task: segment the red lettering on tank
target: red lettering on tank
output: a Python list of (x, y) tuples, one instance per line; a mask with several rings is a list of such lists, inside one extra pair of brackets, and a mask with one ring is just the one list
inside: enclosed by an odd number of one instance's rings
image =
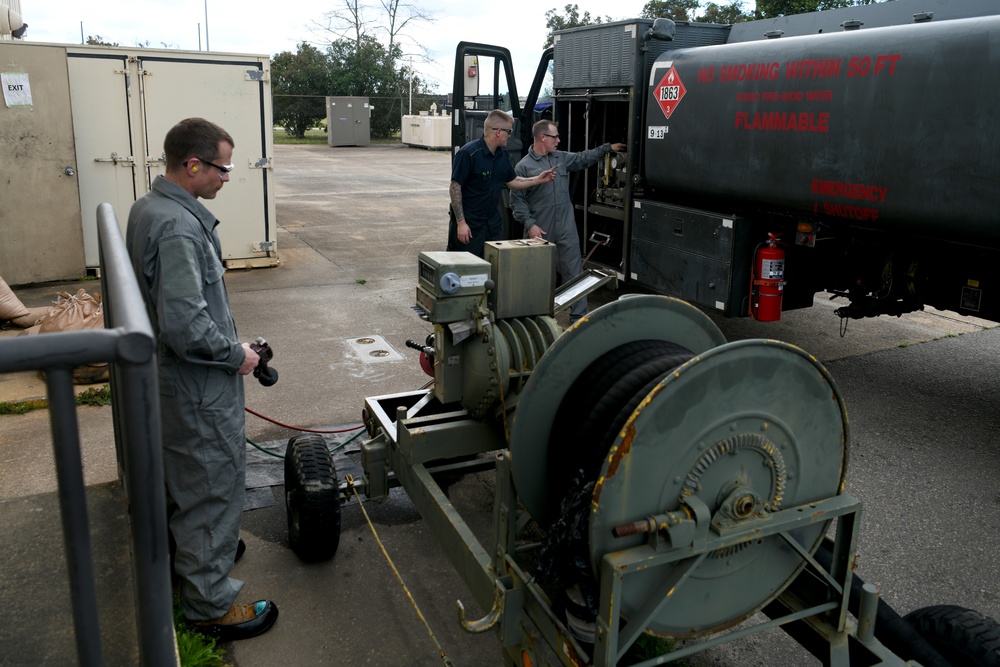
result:
[(816, 91), (806, 91), (805, 96), (806, 101), (832, 101), (833, 97), (833, 90), (818, 90)]
[(875, 75), (883, 74), (892, 75), (895, 73), (896, 65), (901, 58), (901, 54), (885, 54), (876, 56), (873, 64), (871, 56), (852, 57), (849, 62), (847, 70), (847, 76), (852, 77), (864, 77), (870, 74)]
[(879, 74), (884, 69), (888, 66), (888, 74), (892, 76), (895, 72), (895, 68), (897, 63), (901, 57), (901, 54), (891, 54), (887, 55), (881, 55), (876, 58), (875, 71), (874, 69), (875, 74)]
[(877, 222), (878, 218), (878, 212), (876, 209), (838, 204), (828, 203), (823, 203), (823, 212), (825, 215), (856, 220), (865, 221)]
[(752, 116), (747, 112), (736, 112), (734, 124), (734, 129), (774, 131), (829, 132), (829, 112), (816, 113), (804, 112), (799, 113), (779, 112), (756, 112)]
[(838, 77), (841, 69), (842, 59), (838, 58), (826, 58), (828, 59), (812, 60), (789, 61), (785, 63), (785, 78), (790, 79), (823, 78), (834, 78)]
[(880, 203), (885, 201), (888, 188), (885, 186), (848, 183), (837, 181), (827, 181), (815, 179), (812, 182), (812, 193), (848, 199), (861, 199)]
[(780, 63), (776, 62), (768, 63), (750, 63), (734, 65), (726, 65), (721, 68), (719, 82), (738, 81), (746, 81), (773, 80), (778, 78), (780, 71)]

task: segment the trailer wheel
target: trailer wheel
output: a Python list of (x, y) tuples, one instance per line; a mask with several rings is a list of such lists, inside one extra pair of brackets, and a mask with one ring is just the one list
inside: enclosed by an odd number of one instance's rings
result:
[(339, 545), (341, 525), (341, 514), (339, 488), (334, 461), (323, 438), (316, 434), (304, 434), (290, 438), (285, 457), (285, 489), (289, 544), (302, 561), (313, 562), (327, 560), (333, 557)]
[(951, 664), (972, 667), (1000, 667), (1000, 625), (993, 619), (973, 610), (951, 605), (937, 605), (918, 609), (906, 615), (905, 620), (912, 626)]

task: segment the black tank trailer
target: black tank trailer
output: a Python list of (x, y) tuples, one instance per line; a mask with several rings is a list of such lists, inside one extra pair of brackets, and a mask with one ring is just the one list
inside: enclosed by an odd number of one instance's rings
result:
[[(653, 19), (634, 19), (560, 30), (542, 56), (522, 107), (515, 95), (510, 53), (499, 46), (461, 42), (456, 51), (453, 147), (475, 139), (490, 108), (509, 108), (517, 124), (508, 148), (515, 163), (531, 146), (531, 126), (541, 118), (558, 124), (562, 150), (580, 151), (605, 143), (625, 142), (628, 149), (587, 170), (567, 176), (586, 269), (614, 275), (623, 288), (678, 297), (725, 316), (777, 320), (783, 311), (812, 306), (818, 292), (828, 292), (845, 305), (835, 311), (842, 318), (898, 315), (929, 306), (1000, 322), (1000, 237), (995, 210), (1000, 198), (1000, 136), (995, 119), (1000, 100), (1000, 4), (992, 0), (896, 0), (727, 25)], [(494, 72), (493, 81), (479, 80), (480, 71)]]
[[(646, 178), (668, 198), (686, 195), (705, 204), (734, 204), (748, 211), (782, 211), (837, 226), (845, 223), (887, 231), (1000, 248), (997, 204), (1000, 200), (1000, 132), (996, 120), (1000, 107), (1000, 17), (989, 17), (688, 49), (664, 52), (654, 64), (647, 106)], [(668, 130), (656, 139), (658, 125)]]
[(991, 16), (673, 50), (662, 53), (651, 68), (645, 108), (644, 175), (652, 201), (733, 214), (758, 227), (754, 234), (779, 234), (787, 253), (786, 309), (822, 290), (850, 295), (853, 304), (839, 312), (853, 317), (906, 312), (927, 305), (1000, 320), (1000, 304), (995, 296), (1000, 262), (1000, 163), (1000, 132), (996, 120), (1000, 103), (1000, 16)]

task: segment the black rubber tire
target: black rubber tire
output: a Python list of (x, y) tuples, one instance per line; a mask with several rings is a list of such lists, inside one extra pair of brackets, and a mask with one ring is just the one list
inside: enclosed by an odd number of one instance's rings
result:
[(939, 653), (955, 667), (1000, 667), (1000, 625), (993, 619), (973, 610), (951, 605), (936, 605), (915, 610), (904, 617)]
[(315, 434), (301, 434), (290, 439), (285, 455), (285, 493), (289, 543), (294, 552), (305, 562), (315, 562), (327, 560), (333, 557), (339, 545), (341, 528), (341, 513), (339, 487), (334, 461), (322, 436)]

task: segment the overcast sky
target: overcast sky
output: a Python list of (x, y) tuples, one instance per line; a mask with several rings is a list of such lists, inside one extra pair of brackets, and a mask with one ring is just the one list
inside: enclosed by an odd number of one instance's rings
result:
[[(207, 3), (208, 44), (212, 51), (273, 55), (285, 51), (295, 51), (298, 43), (304, 40), (322, 48), (329, 37), (315, 31), (314, 22), (324, 23), (324, 14), (344, 5), (341, 0), (125, 0), (20, 0), (22, 17), (29, 26), (25, 42), (81, 43), (81, 34), (128, 46), (149, 42), (149, 46), (197, 50), (206, 48), (205, 32)], [(431, 63), (414, 62), (414, 69), (442, 93), (450, 92), (455, 47), (460, 40), (500, 45), (512, 50), (519, 93), (526, 94), (546, 37), (545, 11), (566, 6), (567, 0), (512, 0), (508, 2), (484, 2), (480, 0), (417, 0), (413, 3), (436, 18), (430, 23), (416, 23), (405, 32), (430, 52)], [(591, 0), (573, 0), (583, 12), (620, 19), (637, 17), (647, 0), (621, 0), (614, 2)], [(377, 0), (368, 0), (369, 4), (378, 5)]]

